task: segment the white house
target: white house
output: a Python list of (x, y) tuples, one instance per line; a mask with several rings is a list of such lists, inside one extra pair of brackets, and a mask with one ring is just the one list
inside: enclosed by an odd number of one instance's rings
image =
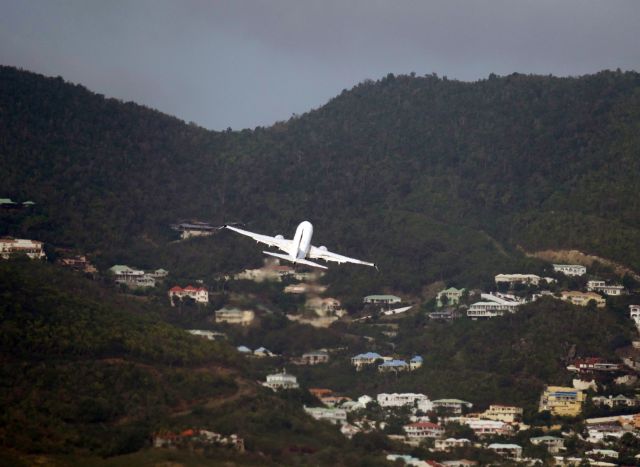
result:
[(470, 409), (473, 405), (472, 403), (465, 401), (457, 399), (439, 399), (433, 401), (433, 406), (434, 410), (442, 409), (454, 414), (461, 414), (464, 408)]
[(283, 368), (283, 372), (267, 375), (266, 380), (263, 385), (275, 391), (286, 389), (294, 389), (299, 388), (299, 383), (298, 385), (297, 379), (294, 375), (288, 374)]
[(462, 288), (458, 289), (454, 287), (449, 287), (451, 288), (444, 289), (439, 292), (436, 297), (436, 306), (441, 307), (446, 304), (449, 305), (458, 305), (466, 289)]
[(124, 265), (115, 265), (108, 270), (114, 275), (116, 283), (126, 285), (130, 287), (137, 287), (141, 288), (148, 287), (155, 287), (156, 283), (155, 279), (149, 275), (143, 270), (137, 270)]
[(488, 449), (492, 450), (501, 455), (508, 458), (515, 459), (520, 459), (522, 452), (522, 447), (518, 445), (514, 444), (494, 443), (488, 446)]
[(596, 396), (592, 398), (593, 405), (606, 406), (611, 408), (634, 407), (638, 406), (639, 401), (635, 398), (630, 398), (620, 394), (616, 396), (609, 395), (608, 397), (604, 396)]
[(540, 276), (533, 274), (499, 274), (495, 276), (495, 280), (496, 284), (504, 283), (513, 284), (519, 283), (524, 284), (539, 285), (542, 278)]
[(305, 412), (312, 416), (315, 420), (323, 420), (328, 421), (335, 424), (339, 424), (346, 423), (347, 419), (347, 414), (346, 410), (338, 408), (334, 408), (320, 407), (309, 408), (305, 406), (304, 408)]
[(0, 238), (0, 258), (7, 259), (17, 255), (25, 255), (31, 259), (44, 259), (46, 256), (43, 249), (43, 242), (27, 239), (18, 239), (6, 237), (4, 238)]
[(587, 270), (585, 266), (579, 265), (555, 264), (553, 264), (553, 269), (555, 272), (559, 272), (565, 275), (570, 276), (582, 276), (586, 274)]
[(482, 301), (473, 303), (467, 311), (467, 316), (473, 319), (484, 318), (489, 318), (503, 315), (507, 312), (514, 313), (518, 306), (522, 304), (522, 302), (506, 298), (505, 295), (499, 296), (491, 294), (481, 294)]
[(223, 333), (206, 330), (195, 329), (187, 330), (187, 332), (193, 335), (197, 336), (202, 337), (208, 340), (215, 340), (218, 338), (222, 339), (226, 339), (226, 335)]
[(640, 326), (640, 305), (636, 305), (632, 304), (633, 305), (629, 305), (630, 318), (635, 322), (636, 326)]
[(277, 355), (275, 354), (266, 348), (264, 347), (259, 347), (258, 349), (254, 350), (253, 355), (260, 358), (269, 357), (273, 357)]
[(415, 370), (421, 367), (423, 363), (423, 359), (421, 356), (417, 355), (413, 357), (412, 357), (409, 362), (410, 368), (411, 371)]
[(470, 427), (478, 437), (500, 435), (509, 436), (513, 434), (513, 427), (506, 422), (494, 420), (486, 420), (474, 418), (465, 418), (461, 422)]
[(444, 428), (439, 425), (429, 422), (416, 422), (404, 426), (403, 428), (406, 434), (407, 438), (415, 440), (421, 440), (429, 438), (441, 438), (444, 434)]
[(597, 280), (592, 280), (587, 282), (587, 291), (599, 292), (611, 296), (620, 296), (624, 291), (624, 287), (620, 285), (606, 285), (605, 281)]
[[(432, 405), (427, 395), (416, 393), (382, 393), (377, 395), (377, 402), (382, 407), (403, 407), (401, 406), (416, 407), (419, 405), (426, 408)], [(427, 409), (422, 411), (428, 411)]]
[(456, 448), (460, 448), (471, 445), (471, 440), (464, 438), (448, 438), (446, 439), (440, 439), (435, 441), (435, 450), (440, 451), (448, 451)]
[(364, 297), (363, 302), (366, 304), (377, 304), (390, 305), (394, 304), (401, 303), (402, 299), (399, 297), (392, 295), (371, 295)]
[(593, 300), (598, 308), (602, 308), (606, 306), (606, 300), (598, 294), (593, 292), (567, 291), (562, 291), (561, 294), (561, 299), (569, 302), (575, 305), (582, 306), (587, 306), (589, 302)]
[(177, 286), (171, 288), (168, 293), (170, 300), (171, 305), (175, 307), (175, 303), (174, 299), (177, 298), (181, 300), (186, 297), (193, 299), (196, 303), (200, 304), (205, 305), (209, 303), (209, 293), (205, 288), (201, 287), (196, 287), (189, 285), (184, 288)]

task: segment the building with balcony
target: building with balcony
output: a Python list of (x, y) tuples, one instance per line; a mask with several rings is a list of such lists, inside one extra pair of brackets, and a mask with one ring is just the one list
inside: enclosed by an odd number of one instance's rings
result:
[(555, 264), (553, 264), (553, 271), (561, 273), (567, 276), (582, 276), (586, 274), (587, 270), (585, 266), (579, 265)]
[(549, 411), (552, 415), (574, 417), (580, 414), (582, 410), (582, 405), (587, 397), (582, 391), (567, 387), (549, 386), (543, 392), (540, 400), (539, 411)]

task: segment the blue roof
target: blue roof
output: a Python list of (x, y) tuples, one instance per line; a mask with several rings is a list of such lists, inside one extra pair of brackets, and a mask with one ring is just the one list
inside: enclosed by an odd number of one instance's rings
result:
[(422, 362), (423, 360), (423, 358), (421, 356), (417, 355), (413, 357), (412, 357), (410, 361), (415, 362)]
[(407, 364), (405, 361), (401, 360), (391, 360), (381, 364), (380, 366), (390, 367), (407, 366)]
[(382, 358), (382, 356), (377, 353), (373, 352), (368, 352), (366, 353), (360, 354), (355, 356), (354, 358), (369, 358), (367, 359), (373, 358), (377, 359), (378, 358)]

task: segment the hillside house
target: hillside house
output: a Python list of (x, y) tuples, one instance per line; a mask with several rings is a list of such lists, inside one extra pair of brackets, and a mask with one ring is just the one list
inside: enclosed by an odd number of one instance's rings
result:
[(567, 368), (567, 370), (580, 373), (605, 372), (616, 372), (622, 370), (622, 365), (617, 363), (610, 363), (599, 357), (587, 357), (589, 358), (575, 359)]
[(57, 262), (59, 264), (64, 267), (65, 267), (88, 274), (93, 274), (97, 273), (97, 269), (88, 260), (85, 255), (76, 255), (70, 256), (60, 257)]
[(611, 395), (607, 396), (596, 396), (592, 398), (593, 404), (599, 406), (606, 406), (610, 408), (628, 408), (637, 407), (639, 404), (639, 400), (636, 398), (630, 398), (620, 394), (615, 397)]
[(408, 371), (410, 368), (409, 364), (403, 360), (392, 359), (384, 362), (378, 365), (378, 371), (382, 373), (387, 372), (395, 372)]
[(469, 402), (457, 399), (439, 399), (433, 401), (433, 406), (434, 410), (441, 410), (451, 414), (462, 414), (463, 410), (472, 408), (473, 404)]
[(169, 272), (167, 270), (160, 268), (146, 274), (158, 281), (160, 281), (164, 279), (168, 276)]
[(635, 322), (636, 326), (640, 326), (640, 305), (631, 304), (633, 305), (629, 305), (629, 308), (630, 318)]
[(587, 282), (587, 290), (591, 292), (599, 292), (609, 296), (621, 296), (624, 292), (624, 287), (620, 285), (606, 285), (605, 281), (597, 280), (592, 280)]
[(602, 308), (606, 306), (606, 300), (598, 294), (593, 292), (567, 291), (563, 291), (561, 294), (561, 299), (569, 302), (575, 305), (582, 306), (587, 306), (590, 301), (593, 300), (598, 308)]
[(390, 305), (397, 304), (402, 302), (402, 298), (392, 295), (370, 295), (363, 298), (364, 304), (371, 304)]
[(486, 420), (474, 418), (462, 418), (462, 423), (470, 427), (478, 437), (501, 436), (509, 436), (513, 435), (514, 431), (513, 427), (506, 422), (494, 420)]
[(310, 408), (305, 406), (303, 410), (314, 418), (314, 419), (328, 421), (334, 424), (340, 425), (347, 422), (347, 414), (346, 410), (338, 408), (320, 407), (316, 407)]
[(552, 264), (554, 272), (558, 272), (563, 274), (567, 276), (582, 276), (586, 274), (587, 270), (585, 266), (579, 265), (556, 264)]
[(490, 405), (488, 409), (480, 415), (482, 418), (509, 423), (514, 423), (522, 420), (523, 408), (514, 406), (500, 405), (496, 404), (494, 405)]
[(255, 350), (254, 349), (253, 355), (258, 358), (273, 357), (278, 356), (266, 348), (264, 347), (260, 347)]
[(146, 274), (144, 270), (139, 270), (131, 268), (125, 265), (115, 265), (108, 270), (114, 277), (116, 283), (125, 285), (131, 288), (152, 288), (156, 286), (156, 282), (154, 278)]
[(382, 407), (414, 407), (418, 408), (421, 407), (424, 412), (431, 410), (432, 404), (427, 395), (416, 393), (381, 393), (377, 395), (377, 402)]
[(176, 285), (169, 290), (168, 295), (170, 299), (171, 306), (175, 306), (175, 300), (177, 299), (182, 300), (187, 297), (193, 300), (198, 304), (205, 305), (209, 303), (209, 293), (205, 288), (201, 287), (195, 287), (191, 285), (186, 286), (188, 287), (182, 288)]
[(522, 452), (522, 447), (516, 444), (493, 443), (488, 446), (488, 449), (492, 450), (497, 453), (507, 458), (516, 460), (521, 458)]
[(243, 326), (249, 326), (253, 321), (255, 317), (254, 311), (250, 310), (241, 310), (237, 308), (231, 308), (225, 307), (216, 311), (215, 312), (215, 321), (219, 323), (236, 324)]
[(291, 389), (295, 389), (299, 388), (299, 383), (298, 385), (297, 379), (294, 375), (288, 374), (283, 368), (282, 372), (269, 375), (267, 375), (266, 380), (263, 385), (275, 391), (282, 390)]
[(324, 351), (313, 351), (304, 353), (301, 357), (291, 359), (291, 362), (297, 365), (313, 365), (325, 363), (329, 363), (329, 356), (328, 352)]
[(533, 274), (499, 274), (495, 276), (495, 280), (496, 284), (505, 283), (509, 284), (511, 286), (518, 284), (533, 285), (538, 286), (543, 278), (537, 275)]
[(0, 258), (5, 259), (9, 259), (16, 256), (25, 255), (31, 259), (45, 259), (46, 257), (43, 247), (43, 242), (27, 239), (20, 239), (5, 237), (0, 239)]
[(402, 426), (409, 440), (416, 440), (420, 441), (429, 438), (435, 439), (440, 438), (444, 435), (444, 428), (439, 425), (429, 422), (417, 422)]
[(471, 440), (464, 438), (448, 438), (446, 439), (439, 439), (435, 441), (434, 447), (436, 451), (450, 451), (454, 449), (467, 447), (471, 445)]
[(409, 360), (409, 362), (410, 370), (413, 371), (421, 367), (423, 363), (423, 359), (421, 356), (417, 355), (413, 357)]
[(351, 364), (356, 367), (356, 370), (361, 370), (365, 366), (372, 365), (378, 360), (385, 360), (382, 356), (377, 353), (373, 352), (366, 352), (368, 353), (359, 354), (351, 358)]
[(341, 302), (334, 298), (329, 297), (325, 298), (316, 297), (312, 297), (307, 300), (305, 304), (305, 308), (314, 312), (321, 317), (325, 317), (337, 315), (343, 315), (343, 311), (341, 308)]
[(472, 319), (485, 318), (490, 318), (499, 316), (503, 316), (507, 312), (514, 313), (522, 303), (522, 302), (510, 299), (504, 295), (500, 296), (491, 294), (481, 294), (482, 301), (473, 303), (467, 311), (467, 316)]
[(585, 394), (582, 391), (567, 387), (549, 386), (543, 392), (540, 400), (539, 411), (549, 411), (553, 415), (574, 417), (580, 414), (582, 409), (582, 405), (586, 398)]
[(465, 288), (458, 289), (454, 287), (450, 287), (439, 292), (436, 297), (436, 306), (441, 307), (445, 305), (458, 305), (462, 297), (466, 290)]
[(176, 231), (180, 232), (180, 238), (183, 240), (196, 237), (201, 237), (213, 235), (215, 232), (219, 230), (219, 227), (203, 222), (194, 221), (190, 222), (185, 222), (177, 224), (172, 225), (171, 228)]
[(532, 444), (538, 446), (540, 445), (545, 446), (549, 453), (553, 454), (557, 454), (565, 449), (564, 443), (564, 439), (559, 437), (549, 436), (540, 436), (538, 437), (533, 437), (529, 439)]

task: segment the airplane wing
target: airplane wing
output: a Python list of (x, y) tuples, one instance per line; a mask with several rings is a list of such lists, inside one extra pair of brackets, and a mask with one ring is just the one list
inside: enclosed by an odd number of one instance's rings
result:
[(224, 227), (238, 233), (252, 238), (258, 242), (263, 243), (270, 246), (274, 246), (278, 248), (283, 251), (288, 252), (292, 243), (292, 240), (285, 239), (281, 236), (272, 237), (270, 236), (255, 233), (227, 225)]
[(352, 258), (328, 251), (325, 247), (319, 247), (311, 246), (310, 250), (307, 256), (312, 259), (322, 259), (326, 261), (331, 261), (339, 263), (351, 263), (364, 265), (369, 266), (376, 267), (374, 263), (362, 261), (354, 258)]

